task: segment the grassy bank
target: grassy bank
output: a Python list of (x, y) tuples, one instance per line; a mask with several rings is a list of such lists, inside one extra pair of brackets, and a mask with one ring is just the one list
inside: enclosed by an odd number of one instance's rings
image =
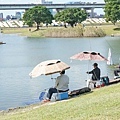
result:
[(120, 82), (119, 84), (111, 85), (112, 86), (103, 87), (99, 89), (97, 89), (90, 93), (81, 95), (77, 97), (73, 98), (68, 101), (56, 102), (53, 104), (49, 104), (47, 103), (43, 105), (38, 105), (30, 106), (26, 108), (16, 110), (8, 112), (4, 112), (0, 113), (0, 120), (119, 120), (120, 118)]
[(40, 28), (40, 30), (39, 31), (35, 31), (36, 28), (32, 27), (34, 28), (5, 28), (3, 29), (3, 33), (8, 34), (20, 33), (22, 36), (35, 37), (47, 37), (62, 38), (62, 37), (65, 38), (80, 37), (96, 37), (105, 36), (104, 32), (100, 32), (102, 31), (100, 29), (95, 27), (90, 28), (86, 27), (84, 30), (81, 26), (78, 26), (73, 28), (71, 27), (66, 28), (62, 27), (44, 27)]
[(36, 31), (36, 28), (34, 27), (30, 28), (3, 28), (3, 33), (8, 34), (20, 33), (22, 36), (35, 37), (57, 37), (55, 38), (60, 37), (81, 37), (82, 35), (82, 29), (78, 27), (73, 28), (69, 27), (68, 28), (60, 27), (41, 27), (40, 30)]
[(41, 30), (37, 31), (34, 31), (37, 29), (34, 27), (30, 28), (3, 28), (2, 32), (5, 34), (19, 34), (23, 36), (34, 37), (43, 37), (43, 34), (48, 30), (45, 28), (46, 29), (42, 28)]
[(80, 26), (78, 26), (74, 28), (68, 27), (69, 28), (59, 27), (41, 27), (39, 31), (35, 31), (36, 28), (35, 27), (29, 28), (1, 28), (3, 29), (2, 32), (6, 34), (13, 34), (18, 33), (16, 34), (20, 33), (22, 36), (35, 37), (83, 37), (81, 36), (88, 37), (98, 37), (108, 35), (114, 34), (115, 35), (120, 35), (120, 29), (118, 25), (117, 26), (111, 25), (93, 25), (95, 26), (91, 25), (93, 26), (87, 26), (84, 28), (83, 28)]

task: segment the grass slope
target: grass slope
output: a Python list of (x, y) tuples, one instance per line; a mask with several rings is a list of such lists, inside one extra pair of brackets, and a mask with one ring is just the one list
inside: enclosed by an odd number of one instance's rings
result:
[(5, 112), (0, 114), (0, 120), (120, 120), (120, 83), (118, 84), (117, 84), (105, 87), (99, 88), (101, 89), (96, 89), (92, 92), (88, 94), (84, 94), (77, 97), (73, 98), (68, 101), (55, 102), (55, 104), (48, 104), (34, 106), (30, 106), (26, 108), (15, 110), (17, 111)]

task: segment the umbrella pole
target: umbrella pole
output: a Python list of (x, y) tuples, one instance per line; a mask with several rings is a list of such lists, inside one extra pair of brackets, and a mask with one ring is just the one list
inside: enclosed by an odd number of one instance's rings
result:
[(52, 76), (51, 74), (51, 79), (53, 79)]
[[(89, 72), (90, 65), (90, 61), (89, 59), (88, 66), (88, 70)], [(87, 80), (90, 79), (90, 74), (87, 74)]]

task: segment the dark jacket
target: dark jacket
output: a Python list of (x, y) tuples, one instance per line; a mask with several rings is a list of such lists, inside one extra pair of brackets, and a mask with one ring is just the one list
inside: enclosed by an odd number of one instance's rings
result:
[(93, 81), (98, 80), (100, 80), (100, 70), (97, 66), (96, 68), (89, 72), (88, 73), (88, 74), (92, 74), (92, 79)]

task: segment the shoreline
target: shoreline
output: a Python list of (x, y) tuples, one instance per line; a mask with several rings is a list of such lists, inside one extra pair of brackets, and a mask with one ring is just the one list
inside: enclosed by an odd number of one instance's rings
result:
[[(19, 110), (23, 110), (23, 112), (30, 110), (31, 110), (41, 107), (45, 105), (49, 105), (56, 104), (59, 102), (69, 101), (73, 98), (75, 98), (81, 95), (88, 94), (86, 93), (90, 94), (88, 93), (93, 92), (96, 90), (98, 90), (104, 87), (106, 87), (111, 86), (116, 84), (120, 84), (120, 78), (117, 79), (108, 81), (110, 82), (109, 83), (109, 84), (104, 86), (100, 88), (99, 87), (94, 89), (92, 89), (92, 90), (87, 92), (87, 91), (75, 96), (69, 98), (64, 100), (61, 100), (53, 102), (52, 101), (45, 103), (41, 101), (42, 102), (38, 102), (31, 104), (23, 106), (15, 107), (16, 108), (12, 107), (14, 108), (9, 108), (5, 110), (0, 110), (0, 114), (8, 113), (13, 112), (18, 112)], [(81, 90), (85, 88), (86, 87), (82, 88)]]
[(38, 102), (36, 103), (23, 106), (15, 107), (16, 108), (12, 107), (14, 108), (9, 108), (5, 110), (0, 110), (0, 114), (1, 114), (5, 115), (3, 114), (8, 113), (15, 112), (16, 113), (22, 110), (24, 111), (22, 112), (28, 111), (39, 108), (43, 106), (57, 104), (58, 102), (62, 102), (69, 101), (72, 99), (70, 98), (68, 99), (63, 100), (52, 102), (53, 101), (47, 102)]
[[(72, 118), (77, 119), (82, 119), (89, 120), (89, 118), (94, 119), (101, 119), (102, 117), (102, 120), (109, 119), (115, 120), (120, 118), (119, 109), (118, 109), (120, 105), (119, 103), (120, 95), (119, 91), (120, 89), (120, 83), (112, 85), (105, 87), (100, 88), (102, 89), (95, 89), (91, 92), (86, 94), (80, 95), (69, 100), (65, 100), (61, 101), (48, 103), (41, 105), (42, 104), (37, 104), (29, 106), (23, 107), (19, 107), (19, 109), (12, 110), (8, 112), (4, 111), (5, 112), (0, 112), (0, 120), (28, 120), (26, 119), (33, 120), (38, 120), (38, 118), (41, 120), (58, 120), (62, 119), (63, 120), (67, 120)], [(72, 115), (71, 113), (72, 110)], [(107, 109), (107, 113), (106, 111)]]

